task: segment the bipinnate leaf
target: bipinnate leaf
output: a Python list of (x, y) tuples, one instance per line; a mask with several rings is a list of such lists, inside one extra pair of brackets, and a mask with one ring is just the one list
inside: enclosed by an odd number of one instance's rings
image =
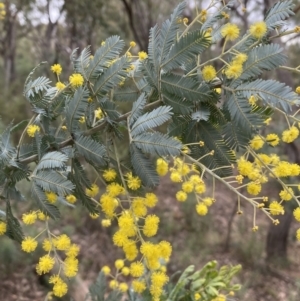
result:
[(86, 76), (88, 80), (95, 77), (102, 73), (107, 67), (108, 63), (112, 60), (118, 57), (125, 45), (124, 41), (120, 40), (120, 36), (111, 36), (105, 40), (104, 45), (97, 49), (95, 53), (93, 58), (91, 59), (90, 60), (89, 66), (86, 72)]
[(130, 151), (131, 161), (133, 168), (135, 172), (140, 178), (141, 179), (144, 186), (149, 187), (154, 187), (158, 185), (159, 183), (159, 177), (150, 159), (151, 158), (146, 157), (134, 144), (130, 144)]
[(144, 107), (146, 103), (146, 97), (145, 93), (142, 93), (134, 103), (133, 102), (131, 113), (129, 117), (129, 125), (132, 126), (132, 125), (136, 120), (136, 119), (142, 115)]
[(86, 160), (92, 164), (99, 166), (103, 166), (107, 164), (107, 157), (106, 150), (104, 146), (98, 142), (94, 140), (89, 137), (80, 135), (82, 136), (80, 136), (76, 137), (75, 142), (75, 146), (79, 154), (83, 156)]
[(154, 128), (161, 125), (170, 119), (172, 115), (172, 111), (171, 113), (172, 108), (169, 106), (161, 106), (137, 118), (131, 128), (131, 135), (134, 136), (146, 131), (149, 129)]
[(155, 154), (161, 157), (170, 155), (173, 156), (178, 156), (180, 153), (182, 145), (181, 142), (161, 133), (157, 132), (147, 132), (138, 135), (133, 138), (132, 142), (136, 147), (140, 149), (144, 152), (150, 154)]
[(258, 79), (249, 83), (245, 83), (237, 87), (235, 90), (238, 94), (241, 93), (243, 94), (245, 98), (249, 99), (251, 95), (256, 95), (260, 97), (265, 105), (273, 107), (280, 107), (286, 112), (290, 112), (292, 105), (300, 105), (300, 96), (294, 92), (292, 88), (288, 86), (283, 83), (273, 80), (268, 80)]
[(65, 164), (68, 160), (68, 157), (64, 154), (60, 152), (56, 151), (52, 151), (54, 152), (49, 152), (44, 155), (41, 159), (36, 168), (37, 170), (48, 169), (65, 169)]
[(209, 38), (205, 36), (205, 32), (199, 30), (195, 30), (197, 31), (190, 32), (185, 35), (177, 41), (176, 40), (168, 56), (162, 65), (165, 72), (169, 71), (173, 69), (181, 67), (185, 63), (192, 59), (197, 55), (201, 54), (211, 43)]
[(84, 116), (85, 116), (86, 108), (88, 104), (88, 98), (89, 94), (88, 90), (84, 87), (79, 87), (74, 94), (74, 96), (69, 99), (66, 106), (66, 121), (67, 127), (71, 133), (75, 133), (76, 131), (79, 127), (79, 119)]
[(55, 205), (51, 204), (50, 203), (46, 201), (45, 193), (43, 191), (37, 184), (33, 182), (32, 184), (31, 191), (33, 197), (37, 203), (38, 206), (41, 211), (48, 216), (55, 220), (56, 219), (60, 218), (60, 213), (58, 209)]
[(12, 239), (20, 243), (22, 242), (24, 236), (22, 230), (21, 226), (17, 218), (14, 217), (11, 208), (10, 202), (8, 199), (6, 202), (6, 220), (7, 226), (6, 235)]
[(32, 177), (33, 181), (45, 191), (50, 191), (62, 196), (64, 196), (72, 193), (75, 187), (74, 184), (59, 172), (54, 170), (41, 170), (43, 171), (38, 171), (33, 173)]

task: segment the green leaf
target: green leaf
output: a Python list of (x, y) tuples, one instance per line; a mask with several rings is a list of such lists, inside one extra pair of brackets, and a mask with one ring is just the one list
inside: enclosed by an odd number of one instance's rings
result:
[(98, 80), (96, 80), (94, 88), (94, 94), (97, 95), (103, 96), (108, 93), (111, 89), (118, 85), (123, 79), (127, 77), (127, 73), (126, 69), (128, 69), (130, 65), (130, 63), (126, 57), (121, 57), (102, 73)]
[(14, 217), (12, 212), (11, 207), (9, 200), (7, 200), (6, 203), (6, 220), (7, 226), (6, 235), (12, 239), (20, 243), (22, 242), (24, 236), (22, 230), (21, 226), (17, 218)]
[(184, 98), (190, 101), (195, 101), (199, 102), (202, 101), (206, 101), (212, 98), (212, 93), (208, 85), (204, 84), (198, 85), (200, 84), (191, 78), (183, 77), (171, 74), (162, 75), (161, 83), (162, 85), (162, 90), (180, 97)]
[(151, 154), (156, 154), (161, 157), (170, 155), (173, 156), (177, 156), (181, 153), (180, 152), (182, 146), (180, 142), (163, 134), (158, 132), (153, 132), (155, 133), (143, 133), (137, 136), (136, 136), (132, 139), (132, 143), (137, 147), (143, 151), (143, 152)]
[(297, 104), (295, 105), (300, 105), (300, 96), (294, 92), (292, 88), (284, 84), (274, 80), (266, 80), (258, 79), (249, 83), (245, 83), (237, 87), (235, 90), (238, 94), (240, 92), (246, 98), (250, 98), (251, 95), (256, 95), (260, 97), (264, 103), (264, 104), (268, 105), (272, 107), (276, 107), (280, 106), (286, 112), (291, 110), (291, 106)]
[(88, 98), (89, 94), (88, 90), (84, 87), (79, 87), (74, 94), (74, 96), (68, 100), (66, 107), (66, 122), (68, 130), (72, 133), (75, 133), (76, 131), (79, 127), (79, 119), (83, 116), (85, 116), (85, 112), (88, 105)]
[(161, 106), (137, 118), (131, 128), (131, 134), (133, 137), (139, 134), (148, 130), (149, 129), (157, 127), (163, 124), (171, 118), (172, 114), (171, 109), (172, 111), (172, 108), (168, 106)]
[(146, 97), (145, 93), (142, 93), (134, 103), (133, 102), (131, 113), (129, 117), (129, 125), (132, 126), (133, 124), (137, 119), (139, 117), (142, 115), (144, 108), (144, 107), (146, 104)]
[(107, 67), (108, 63), (112, 60), (116, 58), (121, 52), (125, 45), (124, 41), (120, 40), (120, 36), (112, 36), (105, 40), (105, 41), (104, 45), (97, 49), (94, 55), (93, 59), (90, 60), (89, 66), (87, 72), (86, 70), (86, 75), (87, 79), (90, 79), (95, 77), (102, 73)]
[(133, 144), (131, 144), (130, 147), (131, 162), (135, 173), (139, 176), (143, 183), (145, 187), (154, 187), (158, 185), (159, 183), (159, 177), (154, 167), (149, 158), (148, 158)]
[(273, 29), (278, 26), (283, 25), (283, 21), (293, 15), (294, 15), (293, 9), (294, 7), (292, 0), (287, 0), (289, 1), (280, 1), (276, 2), (272, 8), (270, 8), (266, 14), (265, 19), (264, 19), (269, 29)]
[(107, 164), (107, 156), (105, 147), (101, 144), (94, 140), (93, 140), (89, 137), (84, 136), (80, 136), (75, 138), (75, 145), (78, 152), (80, 154), (89, 162), (94, 165), (96, 164), (98, 166), (103, 166)]
[(64, 196), (72, 193), (74, 189), (74, 184), (63, 176), (62, 177), (61, 173), (54, 170), (48, 170), (44, 171), (34, 172), (32, 176), (31, 176), (34, 182), (38, 185), (45, 191), (50, 191), (58, 194), (59, 195)]
[(211, 44), (209, 39), (205, 36), (205, 32), (198, 30), (196, 31), (190, 32), (185, 35), (179, 40), (175, 42), (173, 47), (172, 47), (168, 56), (164, 62), (161, 67), (163, 68), (165, 72), (181, 67), (184, 63), (192, 59), (196, 56), (200, 54)]
[(41, 159), (36, 168), (36, 170), (49, 169), (65, 169), (65, 164), (68, 160), (68, 157), (64, 154), (60, 152), (56, 151), (52, 152), (50, 152), (45, 154)]
[(39, 208), (42, 212), (50, 217), (55, 220), (59, 218), (60, 218), (60, 213), (58, 209), (55, 205), (48, 203), (45, 199), (45, 195), (42, 189), (37, 185), (33, 181), (31, 188), (31, 192), (33, 197), (36, 201)]

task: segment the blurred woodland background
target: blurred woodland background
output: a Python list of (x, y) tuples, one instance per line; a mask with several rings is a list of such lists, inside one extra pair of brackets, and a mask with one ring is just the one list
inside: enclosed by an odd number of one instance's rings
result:
[[(138, 44), (132, 51), (133, 55), (142, 50), (147, 51), (149, 29), (169, 16), (180, 0), (88, 0), (4, 0), (6, 13), (0, 21), (0, 131), (13, 120), (15, 124), (31, 117), (31, 108), (22, 96), (23, 84), (28, 74), (39, 62), (48, 61), (40, 68), (39, 73), (48, 76), (55, 82), (55, 77), (50, 71), (50, 66), (57, 62), (63, 66), (62, 81), (66, 80), (72, 69), (69, 57), (73, 49), (78, 48), (79, 52), (89, 44), (92, 52), (99, 47), (102, 41), (112, 35), (119, 35), (128, 45), (132, 39)], [(161, 218), (162, 223), (159, 235), (173, 244), (173, 255), (168, 267), (170, 274), (191, 264), (200, 267), (209, 260), (216, 259), (222, 264), (243, 264), (243, 270), (236, 280), (244, 285), (241, 292), (230, 300), (257, 301), (300, 301), (300, 244), (296, 242), (292, 229), (297, 227), (292, 222), (293, 203), (288, 208), (279, 225), (275, 227), (263, 215), (258, 217), (260, 231), (252, 233), (252, 209), (243, 203), (244, 216), (237, 216), (236, 198), (220, 184), (218, 184), (215, 203), (206, 217), (200, 217), (196, 215), (193, 205), (177, 203), (175, 199), (175, 188), (165, 178), (157, 190), (161, 202), (155, 210)], [(82, 301), (90, 283), (95, 279), (98, 272), (104, 264), (112, 264), (118, 255), (116, 248), (112, 246), (111, 239), (112, 228), (102, 228), (99, 220), (92, 220), (85, 210), (78, 205), (76, 211), (67, 207), (62, 210), (62, 220), (57, 223), (57, 230), (71, 235), (74, 241), (81, 245), (80, 263), (81, 267), (79, 275), (74, 282), (74, 289), (64, 300), (70, 300), (71, 295), (75, 301)], [(34, 268), (39, 254), (23, 254), (18, 245), (6, 238), (0, 237), (0, 300), (15, 301), (44, 300), (47, 289), (47, 281), (42, 277), (37, 275)], [(240, 0), (231, 7), (230, 21), (238, 24), (243, 32), (255, 21), (262, 20), (263, 15), (277, 0)], [(291, 66), (299, 66), (300, 33), (283, 40), (277, 40), (285, 49)], [(286, 83), (294, 88), (300, 85), (300, 76), (281, 69), (270, 76)], [(279, 150), (286, 159), (300, 164), (299, 146), (296, 141)], [(195, 13), (195, 5), (199, 10), (205, 9), (208, 3), (206, 0), (189, 0), (184, 16), (191, 19)], [(288, 21), (287, 26), (293, 27), (300, 24), (300, 1), (295, 0), (295, 17)], [(274, 181), (267, 186), (269, 190), (265, 193), (270, 199), (277, 194), (280, 189)], [(19, 216), (32, 207), (31, 203), (14, 204)], [(279, 118), (274, 126), (282, 130), (285, 126), (285, 121)], [(214, 51), (205, 55), (212, 56), (220, 51), (222, 45), (215, 45)], [(24, 182), (21, 190), (26, 194), (29, 189), (28, 183)], [(29, 235), (35, 233), (31, 226), (25, 229)], [(16, 132), (14, 139), (18, 141), (20, 133)], [(248, 10), (243, 13), (241, 2)]]

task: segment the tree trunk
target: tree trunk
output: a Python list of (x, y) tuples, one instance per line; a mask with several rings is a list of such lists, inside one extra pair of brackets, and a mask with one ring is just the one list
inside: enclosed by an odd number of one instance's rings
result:
[[(4, 22), (4, 32), (5, 32), (2, 51), (1, 51), (3, 56), (4, 64), (4, 75), (5, 87), (7, 88), (14, 80), (16, 76), (15, 73), (15, 66), (16, 44), (16, 23), (17, 13), (12, 14), (10, 10), (11, 9), (7, 9), (7, 15)], [(10, 3), (6, 3), (7, 6)]]

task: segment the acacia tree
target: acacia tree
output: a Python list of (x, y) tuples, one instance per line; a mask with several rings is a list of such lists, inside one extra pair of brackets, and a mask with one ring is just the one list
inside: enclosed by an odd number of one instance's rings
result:
[[(299, 135), (299, 112), (291, 113), (292, 107), (300, 103), (300, 86), (295, 90), (285, 84), (274, 80), (261, 78), (262, 74), (284, 65), (287, 59), (281, 46), (272, 42), (275, 38), (300, 32), (299, 26), (289, 31), (281, 29), (284, 20), (294, 12), (291, 0), (275, 3), (262, 21), (254, 23), (242, 34), (236, 24), (228, 23), (228, 6), (213, 2), (191, 21), (183, 17), (185, 2), (178, 5), (169, 19), (160, 26), (156, 25), (150, 31), (148, 53), (141, 51), (136, 58), (129, 52), (135, 41), (124, 51), (125, 43), (117, 36), (109, 37), (93, 55), (88, 46), (78, 56), (74, 50), (71, 57), (74, 69), (67, 82), (61, 82), (62, 67), (57, 63), (50, 68), (58, 77), (55, 86), (44, 76), (35, 78), (36, 67), (29, 75), (24, 85), (24, 96), (31, 105), (33, 113), (31, 120), (14, 126), (10, 124), (1, 136), (0, 171), (1, 199), (4, 210), (1, 211), (0, 234), (5, 234), (19, 242), (24, 252), (35, 252), (40, 238), (45, 252), (36, 265), (37, 274), (44, 274), (53, 270), (56, 261), (59, 267), (49, 279), (55, 296), (61, 297), (67, 293), (67, 279), (77, 275), (79, 247), (65, 234), (55, 235), (50, 227), (60, 217), (60, 206), (76, 207), (76, 201), (80, 202), (94, 218), (100, 218), (103, 227), (108, 227), (116, 221), (118, 228), (112, 238), (114, 245), (122, 249), (124, 256), (115, 262), (116, 273), (111, 273), (112, 267), (104, 266), (96, 285), (91, 288), (92, 298), (104, 299), (104, 275), (110, 278), (109, 285), (113, 292), (108, 298), (119, 299), (128, 289), (128, 283), (119, 283), (120, 275), (133, 277), (129, 299), (136, 300), (138, 294), (158, 300), (163, 297), (169, 300), (182, 300), (188, 297), (197, 300), (223, 300), (240, 286), (231, 285), (231, 279), (240, 267), (224, 267), (218, 270), (214, 261), (195, 273), (193, 267), (188, 268), (175, 286), (166, 286), (168, 279), (165, 266), (171, 255), (172, 247), (168, 241), (151, 241), (159, 229), (159, 216), (149, 213), (149, 208), (155, 207), (159, 199), (151, 190), (159, 184), (160, 177), (167, 176), (179, 186), (175, 197), (180, 202), (186, 202), (188, 194), (195, 194), (195, 211), (201, 216), (206, 215), (215, 201), (216, 182), (221, 182), (236, 195), (238, 214), (242, 214), (241, 201), (249, 202), (253, 207), (253, 231), (257, 231), (256, 214), (261, 211), (277, 226), (279, 221), (276, 217), (284, 213), (285, 202), (294, 200), (298, 207), (293, 212), (295, 219), (300, 222), (299, 197), (290, 180), (300, 175), (300, 166), (285, 161), (275, 154), (268, 155), (269, 149), (281, 143), (292, 143)], [(30, 182), (32, 196), (38, 209), (22, 214), (23, 224), (44, 223), (44, 228), (36, 237), (24, 236), (20, 223), (10, 203), (24, 198), (15, 185), (24, 178)], [(284, 115), (288, 126), (280, 139), (278, 133), (266, 133), (274, 111)], [(275, 178), (282, 187), (277, 200), (270, 202), (262, 189), (269, 178)], [(202, 61), (203, 54), (224, 37), (224, 43), (219, 55), (206, 61)], [(10, 144), (10, 135), (17, 128), (25, 126), (17, 147)], [(121, 158), (117, 142), (128, 136), (128, 157)], [(117, 102), (131, 103), (131, 110), (122, 114), (118, 111)], [(95, 172), (95, 178), (91, 180), (84, 169), (84, 164), (89, 164)], [(205, 195), (208, 178), (213, 181), (212, 195)], [(101, 181), (106, 186), (105, 191), (100, 193), (98, 185)], [(159, 130), (167, 121), (168, 131)], [(211, 7), (219, 8), (210, 14)], [(300, 228), (296, 235), (300, 241)], [(241, 193), (243, 186), (248, 192)], [(299, 67), (290, 69), (299, 72)]]

